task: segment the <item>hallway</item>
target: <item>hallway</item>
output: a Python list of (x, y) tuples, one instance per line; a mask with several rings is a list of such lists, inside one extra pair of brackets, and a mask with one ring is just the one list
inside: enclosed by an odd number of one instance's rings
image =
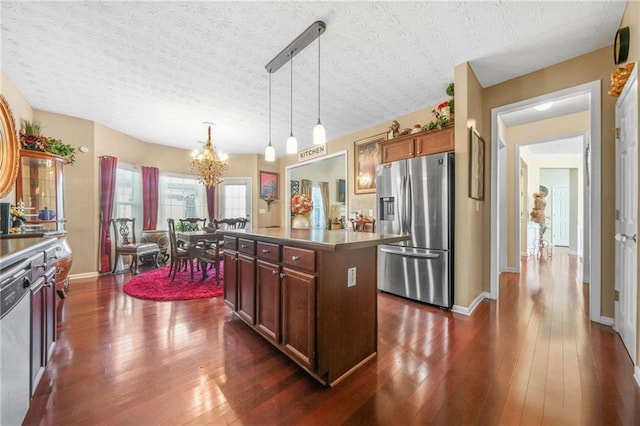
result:
[(522, 258), (522, 274), (502, 274), (500, 286), (501, 301), (483, 301), (470, 318), (383, 294), (379, 294), (378, 356), (332, 389), (322, 387), (240, 321), (235, 320), (220, 298), (175, 302), (155, 302), (133, 299), (121, 293), (128, 274), (73, 281), (68, 298), (60, 306), (59, 338), (53, 357), (37, 391), (24, 424), (283, 424), (399, 424), (525, 425), (542, 424), (640, 424), (640, 393), (633, 379), (633, 366), (617, 334), (610, 328), (588, 321), (588, 289), (576, 274), (576, 257), (568, 256), (565, 249), (555, 248), (553, 259)]

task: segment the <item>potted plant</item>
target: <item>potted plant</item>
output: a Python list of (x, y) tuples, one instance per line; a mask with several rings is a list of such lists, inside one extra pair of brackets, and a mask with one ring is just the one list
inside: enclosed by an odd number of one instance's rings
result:
[(69, 164), (73, 164), (75, 161), (75, 148), (68, 144), (64, 144), (61, 140), (45, 136), (41, 134), (41, 124), (37, 121), (22, 120), (20, 134), (20, 141), (23, 149), (45, 152), (65, 158)]

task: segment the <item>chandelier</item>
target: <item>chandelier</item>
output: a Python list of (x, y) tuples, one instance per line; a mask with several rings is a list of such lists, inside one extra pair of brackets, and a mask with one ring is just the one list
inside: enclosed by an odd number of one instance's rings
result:
[(190, 167), (193, 172), (197, 174), (199, 181), (207, 187), (216, 186), (224, 181), (222, 175), (228, 170), (227, 155), (222, 153), (218, 154), (214, 149), (211, 140), (211, 127), (209, 124), (208, 129), (208, 137), (202, 151), (194, 150), (191, 155)]

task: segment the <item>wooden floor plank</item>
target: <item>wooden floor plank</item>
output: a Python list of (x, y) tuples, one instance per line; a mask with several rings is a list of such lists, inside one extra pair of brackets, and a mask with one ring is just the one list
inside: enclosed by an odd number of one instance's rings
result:
[(589, 322), (588, 288), (582, 281), (580, 260), (557, 247), (552, 258), (522, 258), (521, 274), (505, 273), (500, 276), (500, 301), (483, 301), (470, 318), (386, 294), (378, 294), (378, 356), (333, 388), (324, 388), (239, 320), (219, 298), (178, 302), (156, 302), (134, 299), (123, 294), (122, 285), (130, 278), (127, 274), (72, 281), (69, 297), (59, 305), (58, 339), (53, 357), (35, 394), (24, 424), (121, 424), (308, 425), (363, 424), (405, 425), (442, 424), (487, 425), (576, 424), (640, 424), (640, 393), (633, 377), (633, 366), (619, 336), (611, 328)]

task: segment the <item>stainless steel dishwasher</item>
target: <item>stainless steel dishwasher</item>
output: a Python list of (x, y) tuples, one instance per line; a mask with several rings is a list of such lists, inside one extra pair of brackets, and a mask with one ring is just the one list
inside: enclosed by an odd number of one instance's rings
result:
[(30, 403), (30, 259), (26, 259), (3, 270), (0, 274), (0, 402), (0, 425), (7, 425), (22, 424)]

